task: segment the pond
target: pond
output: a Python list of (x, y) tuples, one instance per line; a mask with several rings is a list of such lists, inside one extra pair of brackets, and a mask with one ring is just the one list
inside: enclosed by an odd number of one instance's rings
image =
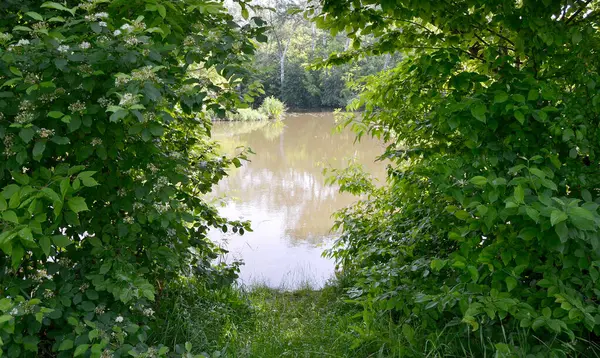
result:
[(231, 170), (230, 175), (215, 188), (215, 200), (221, 203), (220, 211), (226, 218), (251, 220), (253, 232), (247, 232), (243, 236), (214, 230), (210, 232), (211, 239), (221, 243), (230, 251), (225, 260), (242, 259), (245, 265), (241, 267), (240, 280), (245, 284), (265, 284), (272, 287), (291, 288), (308, 283), (315, 287), (321, 287), (334, 273), (334, 261), (322, 256), (323, 251), (331, 245), (336, 236), (331, 230), (334, 220), (331, 215), (336, 211), (355, 202), (357, 198), (351, 195), (339, 193), (337, 187), (325, 184), (324, 167), (342, 168), (350, 160), (355, 160), (380, 181), (384, 179), (385, 165), (374, 160), (383, 152), (383, 144), (370, 138), (362, 138), (360, 142), (355, 142), (355, 135), (349, 129), (334, 133), (335, 122), (333, 113), (314, 113), (292, 114), (287, 115), (282, 123), (264, 122), (218, 122), (214, 124), (213, 135), (226, 153), (233, 153), (239, 145), (249, 147), (256, 153), (240, 168)]

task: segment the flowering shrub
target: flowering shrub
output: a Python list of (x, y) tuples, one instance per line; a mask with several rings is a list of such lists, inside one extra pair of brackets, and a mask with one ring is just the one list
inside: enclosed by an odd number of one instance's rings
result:
[[(201, 198), (225, 173), (225, 168), (245, 157), (222, 158), (209, 140), (210, 120), (203, 113), (208, 110), (221, 113), (236, 106), (243, 97), (231, 90), (246, 79), (242, 65), (255, 50), (249, 39), (263, 33), (261, 26), (236, 27), (221, 3), (193, 0), (107, 0), (69, 1), (65, 3), (9, 0), (0, 5), (0, 295), (0, 355), (10, 357), (33, 356), (164, 356), (169, 348), (145, 345), (158, 305), (156, 298), (168, 281), (180, 275), (193, 275), (216, 282), (217, 271), (209, 264), (219, 251), (205, 236), (209, 227), (217, 227), (243, 233), (248, 224), (225, 220)], [(218, 72), (226, 81), (213, 82), (207, 77), (189, 75), (188, 68), (192, 64)], [(253, 94), (256, 85), (247, 83), (243, 85)], [(180, 352), (190, 356), (190, 346)]]

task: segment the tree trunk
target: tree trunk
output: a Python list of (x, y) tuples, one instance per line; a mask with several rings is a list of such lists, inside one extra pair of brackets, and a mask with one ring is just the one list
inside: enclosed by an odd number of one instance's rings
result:
[(391, 54), (387, 53), (385, 56), (384, 60), (384, 64), (383, 68), (384, 72), (388, 68), (391, 57)]
[(285, 73), (285, 63), (286, 55), (290, 45), (292, 38), (293, 37), (290, 37), (287, 42), (281, 54), (280, 55), (280, 83), (281, 99), (283, 100), (284, 91)]

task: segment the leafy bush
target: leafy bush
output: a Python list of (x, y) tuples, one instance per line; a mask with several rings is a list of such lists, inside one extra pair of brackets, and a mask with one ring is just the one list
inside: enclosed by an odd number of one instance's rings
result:
[(282, 118), (285, 113), (286, 109), (284, 103), (272, 96), (264, 99), (264, 100), (259, 109), (259, 111), (265, 115), (270, 119), (279, 120)]
[(227, 112), (225, 119), (232, 121), (260, 121), (267, 120), (268, 116), (260, 111), (249, 108), (238, 109), (236, 112)]
[[(223, 158), (208, 139), (211, 121), (198, 111), (206, 108), (221, 114), (240, 103), (232, 85), (192, 75), (186, 70), (193, 63), (218, 72), (225, 78), (246, 78), (243, 66), (255, 49), (248, 39), (264, 31), (258, 27), (231, 27), (231, 18), (221, 4), (194, 0), (178, 1), (132, 0), (94, 0), (82, 2), (4, 2), (0, 10), (0, 155), (0, 228), (0, 355), (11, 357), (32, 356), (114, 356), (166, 354), (167, 346), (149, 348), (145, 342), (154, 324), (155, 298), (170, 281), (184, 274), (208, 281), (220, 275), (209, 264), (219, 251), (205, 236), (209, 226), (243, 232), (248, 224), (219, 218), (215, 209), (202, 200), (202, 195), (224, 176), (226, 167), (244, 158)], [(180, 354), (189, 354), (189, 345)]]
[(391, 143), (383, 156), (393, 161), (387, 189), (377, 189), (361, 183), (345, 186), (354, 191), (366, 188), (370, 198), (340, 213), (338, 221), (344, 232), (332, 254), (355, 279), (350, 293), (371, 312), (386, 313), (413, 332), (454, 334), (458, 341), (469, 342), (475, 356), (483, 356), (488, 348), (503, 356), (589, 354), (600, 332), (600, 235), (598, 155), (600, 151), (598, 125), (600, 107), (597, 16), (600, 10), (596, 2), (576, 1), (567, 6), (557, 1), (468, 1), (409, 3), (381, 2), (381, 8), (352, 7), (349, 3), (324, 0), (320, 25), (355, 35), (367, 29), (381, 39), (355, 52), (328, 60), (331, 65), (355, 56), (418, 48), (393, 70), (365, 81), (365, 92), (353, 108), (365, 108), (362, 123), (366, 131)]

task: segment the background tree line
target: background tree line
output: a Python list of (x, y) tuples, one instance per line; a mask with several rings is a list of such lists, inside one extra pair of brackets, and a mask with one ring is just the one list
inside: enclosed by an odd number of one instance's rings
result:
[(393, 67), (401, 56), (391, 54), (363, 57), (342, 65), (328, 68), (313, 68), (309, 65), (316, 60), (327, 58), (333, 53), (341, 53), (351, 49), (352, 41), (343, 32), (333, 35), (328, 31), (321, 30), (306, 15), (303, 10), (307, 7), (307, 1), (283, 0), (268, 0), (258, 2), (254, 10), (266, 23), (269, 28), (267, 41), (259, 45), (252, 65), (257, 80), (263, 84), (265, 93), (257, 98), (258, 105), (267, 97), (272, 96), (281, 100), (290, 108), (303, 110), (314, 109), (329, 109), (345, 107), (351, 99), (355, 98), (358, 92), (352, 85), (356, 79)]

